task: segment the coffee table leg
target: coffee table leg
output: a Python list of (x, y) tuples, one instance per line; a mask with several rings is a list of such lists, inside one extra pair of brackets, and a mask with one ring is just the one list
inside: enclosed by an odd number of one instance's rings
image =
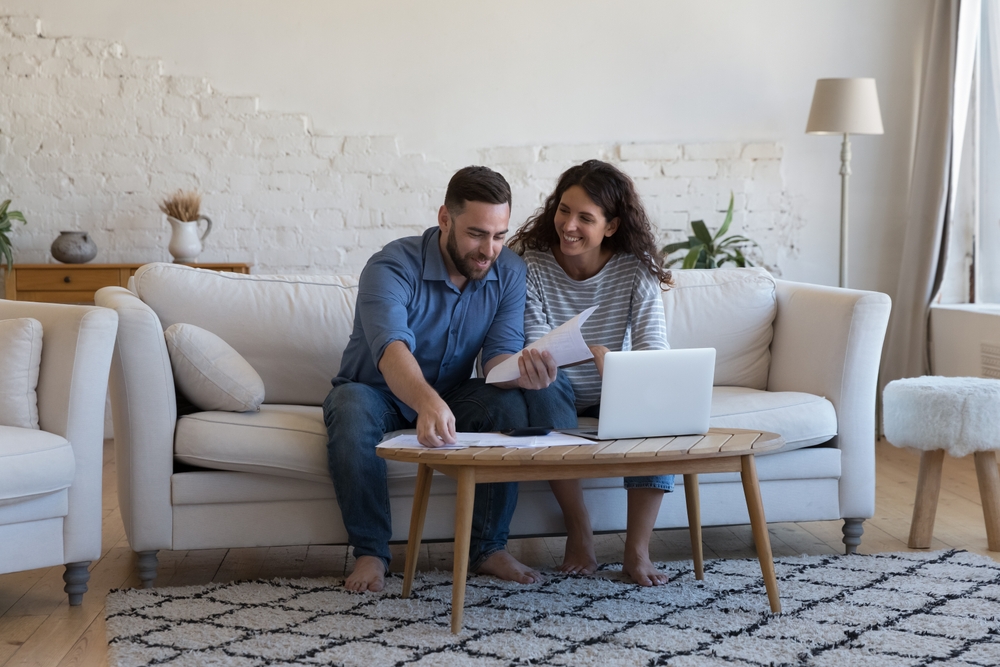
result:
[(684, 474), (684, 486), (694, 567), (696, 580), (704, 580), (702, 532), (700, 522), (700, 502), (698, 480), (698, 474)]
[(433, 472), (426, 464), (420, 463), (418, 467), (406, 555), (404, 579), (402, 591), (402, 598), (409, 597), (415, 573), (428, 501)]
[(768, 531), (761, 498), (755, 464), (754, 455), (741, 455), (741, 476), (751, 523), (754, 540), (772, 613), (779, 613), (781, 608)]
[(469, 465), (457, 469), (457, 481), (458, 485), (456, 502), (454, 556), (452, 615), (451, 632), (456, 635), (460, 632), (463, 621), (465, 592), (468, 567), (474, 501), (475, 497), (475, 469)]

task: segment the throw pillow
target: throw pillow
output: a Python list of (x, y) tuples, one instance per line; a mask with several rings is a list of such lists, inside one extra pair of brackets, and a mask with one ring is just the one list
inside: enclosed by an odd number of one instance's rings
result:
[(769, 347), (772, 339), (772, 324), (777, 312), (776, 284), (772, 276), (763, 268), (747, 268), (673, 270), (675, 286), (663, 294), (668, 340), (672, 348), (714, 347), (716, 351), (715, 385), (737, 386), (763, 390), (767, 387), (770, 359)]
[(0, 425), (33, 429), (39, 429), (39, 422), (36, 391), (39, 375), (42, 344), (42, 325), (38, 320), (31, 318), (0, 320), (0, 387)]
[(215, 410), (239, 412), (257, 411), (265, 398), (264, 385), (259, 375), (247, 361), (227, 343), (214, 333), (190, 324), (178, 323), (166, 328), (165, 336), (177, 388), (195, 405), (202, 410)]

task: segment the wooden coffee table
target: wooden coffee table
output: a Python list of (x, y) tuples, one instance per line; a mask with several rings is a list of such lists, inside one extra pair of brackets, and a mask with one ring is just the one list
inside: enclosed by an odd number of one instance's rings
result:
[(386, 459), (419, 463), (408, 541), (402, 597), (409, 597), (414, 578), (433, 472), (438, 471), (457, 480), (454, 553), (454, 573), (451, 631), (457, 634), (462, 627), (475, 489), (477, 483), (673, 474), (683, 474), (696, 580), (704, 577), (698, 482), (698, 473), (740, 472), (758, 556), (771, 609), (775, 614), (781, 610), (770, 544), (753, 455), (781, 447), (784, 440), (774, 433), (722, 428), (712, 429), (706, 435), (603, 441), (588, 445), (569, 445), (532, 448), (473, 447), (462, 449), (377, 449), (378, 455)]

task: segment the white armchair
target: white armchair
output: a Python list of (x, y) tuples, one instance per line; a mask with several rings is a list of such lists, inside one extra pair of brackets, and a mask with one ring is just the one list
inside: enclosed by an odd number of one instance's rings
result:
[(66, 564), (64, 579), (71, 606), (81, 604), (89, 578), (88, 566), (101, 555), (103, 434), (105, 398), (118, 320), (117, 312), (103, 308), (0, 300), (0, 321), (31, 317), (42, 324), (42, 344), (37, 391), (38, 429), (0, 424), (0, 573)]

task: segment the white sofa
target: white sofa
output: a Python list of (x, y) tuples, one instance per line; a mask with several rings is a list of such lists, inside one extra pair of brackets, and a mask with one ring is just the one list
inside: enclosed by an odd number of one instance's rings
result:
[[(131, 290), (107, 287), (97, 292), (97, 303), (119, 312), (119, 331), (110, 379), (121, 511), (130, 544), (139, 554), (140, 578), (148, 587), (156, 576), (156, 551), (347, 542), (347, 537), (326, 468), (326, 435), (321, 408), (352, 328), (356, 283), (355, 277), (241, 276), (167, 264), (151, 264), (137, 271)], [(861, 521), (874, 515), (874, 454), (876, 377), (891, 302), (884, 294), (777, 281), (761, 269), (676, 272), (678, 286), (664, 295), (671, 344), (675, 347), (710, 346), (717, 348), (716, 390), (713, 400), (713, 425), (778, 431), (787, 442), (780, 452), (759, 457), (758, 472), (768, 521), (843, 520), (848, 553), (860, 543)], [(163, 331), (174, 323), (190, 323), (217, 334), (243, 356), (262, 377), (266, 394), (260, 412), (198, 412), (177, 418), (177, 398)], [(738, 474), (702, 475), (701, 509), (704, 526), (749, 523)], [(546, 483), (522, 483), (511, 536), (564, 533), (561, 515)], [(625, 495), (620, 479), (586, 480), (585, 495), (596, 531), (622, 531), (625, 527)], [(389, 463), (394, 540), (406, 541), (416, 467), (412, 464)], [(453, 537), (454, 482), (441, 475), (434, 480), (424, 535), (427, 540)], [(683, 492), (666, 495), (657, 523), (660, 528), (686, 526)]]
[[(37, 370), (37, 392), (27, 392), (31, 419), (14, 426), (6, 419), (0, 419), (0, 573), (66, 564), (65, 579), (70, 605), (80, 605), (89, 579), (88, 566), (101, 557), (104, 407), (117, 321), (116, 312), (101, 308), (0, 300), (0, 321), (31, 319), (41, 330), (40, 360), (32, 362)], [(0, 354), (20, 356), (25, 348), (21, 341), (8, 341), (0, 347)], [(0, 402), (24, 398), (0, 391)], [(32, 335), (28, 344), (37, 355), (38, 338)], [(11, 369), (15, 360), (9, 356), (0, 367)], [(37, 404), (37, 414), (30, 405)]]

